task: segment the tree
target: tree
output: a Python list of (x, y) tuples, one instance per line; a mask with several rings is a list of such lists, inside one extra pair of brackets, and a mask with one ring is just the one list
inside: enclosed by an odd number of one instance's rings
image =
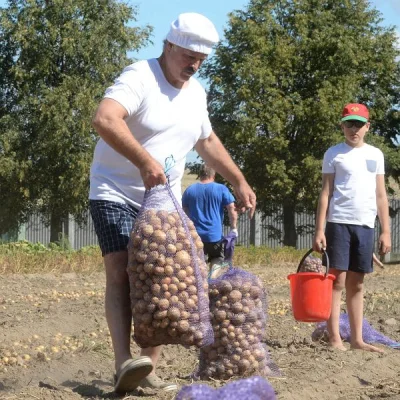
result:
[(9, 0), (7, 8), (0, 9), (0, 81), (1, 85), (0, 100), (0, 158), (0, 234), (22, 222), (34, 211), (41, 212), (48, 216), (51, 227), (51, 241), (57, 241), (63, 218), (70, 214), (80, 217), (87, 209), (88, 185), (89, 170), (94, 146), (98, 138), (91, 127), (91, 120), (94, 110), (106, 88), (123, 68), (131, 62), (127, 56), (127, 51), (139, 49), (148, 42), (151, 31), (150, 27), (129, 27), (127, 22), (136, 21), (137, 9), (114, 0)]
[(379, 12), (372, 8), (366, 0), (251, 0), (245, 10), (232, 12), (223, 42), (219, 43), (214, 57), (205, 65), (203, 74), (210, 82), (209, 98), (212, 123), (222, 140), (257, 192), (258, 204), (265, 216), (279, 211), (284, 225), (283, 245), (296, 246), (295, 211), (314, 211), (320, 189), (322, 157), (327, 148), (343, 139), (338, 126), (342, 108), (346, 102), (363, 102), (370, 108), (374, 132), (369, 134), (373, 143), (378, 145), (387, 155), (391, 175), (397, 178), (400, 170), (396, 139), (400, 133), (399, 119), (400, 68), (394, 28), (383, 28)]

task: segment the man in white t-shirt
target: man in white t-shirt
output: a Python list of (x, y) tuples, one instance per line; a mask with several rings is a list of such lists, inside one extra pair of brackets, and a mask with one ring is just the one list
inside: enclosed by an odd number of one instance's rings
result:
[[(380, 254), (387, 254), (391, 248), (391, 242), (389, 220), (389, 210), (384, 177), (384, 156), (380, 150), (364, 142), (364, 138), (370, 127), (368, 110), (365, 105), (352, 103), (345, 106), (343, 110), (341, 127), (344, 133), (345, 141), (328, 149), (324, 156), (322, 171), (322, 188), (319, 199), (313, 248), (316, 252), (326, 248), (330, 264), (330, 271), (336, 278), (333, 284), (332, 309), (327, 325), (330, 346), (346, 351), (341, 339), (339, 325), (341, 296), (344, 288), (346, 289), (346, 300), (351, 332), (351, 348), (381, 352), (381, 349), (364, 342), (362, 334), (363, 310), (363, 283), (365, 274), (373, 271), (374, 232), (375, 221), (377, 214), (381, 225), (381, 234), (379, 240)], [(324, 234), (325, 219), (327, 221)]]
[(142, 349), (140, 358), (132, 359), (130, 347), (130, 339), (132, 318), (130, 304), (129, 284), (127, 272), (127, 245), (134, 220), (143, 200), (145, 190), (167, 182), (164, 170), (166, 159), (172, 155), (176, 163), (168, 172), (172, 190), (180, 202), (181, 196), (181, 183), (187, 154), (194, 147), (205, 161), (233, 185), (238, 201), (242, 207), (250, 210), (250, 217), (255, 211), (256, 197), (243, 176), (212, 129), (208, 115), (205, 91), (193, 77), (219, 39), (214, 25), (204, 16), (194, 13), (185, 13), (172, 23), (160, 58), (135, 63), (127, 67), (106, 92), (94, 117), (93, 125), (101, 137), (96, 147), (90, 177), (90, 209), (104, 259), (106, 274), (106, 287), (105, 308), (115, 356), (115, 391), (123, 393), (134, 390), (137, 386), (157, 388), (165, 390), (175, 390), (178, 386), (163, 381), (156, 375), (154, 370), (161, 352), (161, 347)]

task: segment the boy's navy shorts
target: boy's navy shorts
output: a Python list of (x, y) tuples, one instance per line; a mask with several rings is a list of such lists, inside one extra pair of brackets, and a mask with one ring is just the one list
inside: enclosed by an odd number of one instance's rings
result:
[(349, 271), (364, 273), (371, 273), (373, 269), (374, 232), (374, 228), (358, 225), (346, 224), (327, 222), (325, 232), (327, 246), (326, 251), (328, 255), (330, 267), (338, 270)]
[(126, 250), (130, 237), (130, 235), (133, 225), (138, 213), (137, 209), (130, 205), (110, 201), (98, 200), (90, 200), (89, 202), (90, 210), (99, 243), (103, 256), (110, 253)]

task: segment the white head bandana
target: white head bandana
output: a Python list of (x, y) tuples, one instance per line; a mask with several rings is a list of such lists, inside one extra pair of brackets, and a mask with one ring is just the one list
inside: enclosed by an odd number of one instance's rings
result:
[(186, 49), (205, 54), (210, 54), (214, 45), (219, 42), (219, 36), (214, 25), (209, 19), (198, 13), (184, 13), (179, 15), (177, 19), (171, 23), (171, 27), (166, 39), (169, 42)]

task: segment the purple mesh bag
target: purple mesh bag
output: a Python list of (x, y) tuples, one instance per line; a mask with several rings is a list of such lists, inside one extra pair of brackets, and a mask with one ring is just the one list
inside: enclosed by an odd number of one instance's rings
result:
[(216, 264), (212, 265), (208, 275), (208, 279), (215, 279), (219, 277), (228, 271), (232, 263), (233, 253), (234, 253), (235, 243), (237, 236), (235, 233), (230, 232), (229, 234), (223, 237), (222, 242), (224, 249), (224, 262), (221, 264)]
[(195, 384), (183, 387), (177, 395), (176, 400), (258, 400), (275, 400), (276, 396), (274, 390), (268, 381), (258, 376), (254, 376), (252, 377), (231, 382), (218, 389), (214, 389), (204, 384)]
[(235, 244), (237, 237), (236, 233), (230, 232), (228, 234), (223, 237), (222, 241), (224, 245), (224, 257), (225, 261), (230, 262), (232, 262), (233, 255), (234, 253)]
[(207, 274), (207, 270), (203, 253), (203, 244), (193, 224), (180, 207), (168, 184), (157, 186), (145, 192), (144, 201), (133, 227), (128, 248), (128, 266), (127, 270), (129, 277), (134, 328), (134, 338), (138, 345), (143, 348), (166, 344), (194, 345), (200, 347), (211, 344), (213, 340), (213, 331), (210, 323)]
[(210, 308), (211, 322), (213, 327), (215, 340), (213, 344), (200, 349), (199, 366), (192, 376), (196, 379), (216, 379), (223, 380), (235, 377), (242, 377), (254, 375), (267, 376), (273, 376), (280, 375), (277, 366), (270, 361), (268, 350), (264, 342), (266, 334), (266, 295), (261, 281), (254, 275), (243, 270), (231, 267), (226, 273), (215, 279), (209, 279)]
[[(376, 331), (368, 322), (364, 317), (362, 326), (363, 334), (363, 340), (367, 343), (377, 343), (385, 345), (393, 348), (400, 349), (400, 343), (399, 343)], [(351, 333), (348, 315), (347, 313), (341, 313), (339, 321), (339, 330), (341, 338), (345, 341), (350, 342), (350, 337)], [(312, 334), (312, 340), (319, 340), (324, 337), (327, 333), (327, 322), (317, 323), (317, 327)]]

